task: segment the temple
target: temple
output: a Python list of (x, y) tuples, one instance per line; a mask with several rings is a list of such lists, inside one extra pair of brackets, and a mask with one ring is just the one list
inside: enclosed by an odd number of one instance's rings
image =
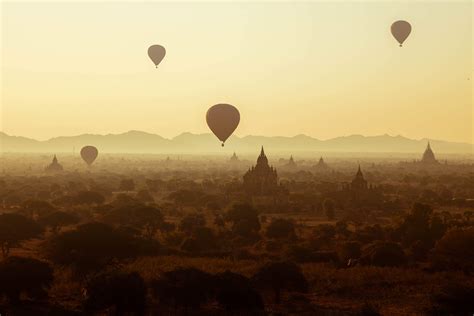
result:
[(323, 158), (324, 157), (320, 157), (319, 161), (318, 162), (315, 166), (316, 169), (319, 170), (327, 170), (329, 167), (325, 162)]
[(293, 169), (297, 167), (297, 165), (294, 160), (293, 157), (294, 156), (290, 156), (289, 162), (284, 166), (287, 168)]
[(238, 162), (239, 160), (239, 159), (235, 152), (234, 152), (230, 159), (231, 162)]
[(424, 153), (423, 154), (421, 161), (421, 163), (426, 164), (438, 164), (438, 161), (437, 161), (433, 152), (430, 145), (430, 142), (428, 142), (427, 147)]
[(268, 195), (272, 194), (278, 190), (278, 178), (276, 169), (271, 166), (269, 166), (267, 157), (266, 156), (262, 145), (260, 156), (258, 157), (256, 166), (252, 166), (243, 176), (244, 187), (245, 191), (253, 195)]
[(351, 190), (367, 190), (368, 188), (368, 184), (364, 177), (360, 167), (360, 164), (357, 172), (353, 180), (352, 181), (350, 186)]
[(52, 161), (45, 169), (46, 172), (58, 172), (63, 171), (63, 168), (61, 164), (59, 164), (57, 158), (55, 154)]

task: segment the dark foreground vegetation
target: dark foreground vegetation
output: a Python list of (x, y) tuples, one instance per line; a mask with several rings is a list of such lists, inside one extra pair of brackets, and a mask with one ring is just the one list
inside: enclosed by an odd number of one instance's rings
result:
[(472, 315), (474, 310), (474, 206), (470, 198), (474, 197), (474, 174), (472, 165), (440, 166), (427, 169), (380, 163), (363, 168), (369, 187), (340, 185), (352, 180), (357, 169), (353, 164), (342, 165), (340, 170), (288, 169), (281, 167), (278, 189), (272, 193), (256, 196), (247, 190), (241, 180), (247, 165), (224, 163), (158, 161), (109, 157), (94, 169), (50, 174), (4, 172), (0, 179), (0, 243), (2, 251), (0, 263), (0, 315), (7, 315)]

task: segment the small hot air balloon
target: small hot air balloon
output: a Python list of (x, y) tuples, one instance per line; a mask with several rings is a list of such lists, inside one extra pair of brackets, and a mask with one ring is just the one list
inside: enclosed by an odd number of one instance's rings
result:
[(166, 53), (166, 51), (164, 47), (160, 45), (153, 45), (148, 48), (148, 54), (151, 60), (152, 60), (156, 67), (157, 69), (157, 67), (163, 59)]
[(216, 135), (219, 140), (222, 141), (222, 146), (224, 146), (224, 143), (228, 138), (236, 129), (240, 121), (240, 114), (238, 110), (234, 106), (227, 104), (216, 104), (207, 110), (206, 119), (207, 123), (212, 132)]
[(391, 26), (391, 32), (395, 39), (399, 42), (401, 48), (403, 43), (407, 38), (411, 32), (411, 26), (409, 22), (402, 20), (401, 20), (394, 22)]
[(80, 153), (82, 158), (89, 166), (94, 162), (98, 155), (98, 151), (96, 147), (92, 146), (85, 146), (81, 149)]

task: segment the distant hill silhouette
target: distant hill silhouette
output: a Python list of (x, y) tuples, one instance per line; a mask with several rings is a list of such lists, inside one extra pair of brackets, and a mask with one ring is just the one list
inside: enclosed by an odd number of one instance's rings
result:
[[(89, 134), (57, 137), (44, 141), (40, 141), (24, 137), (10, 136), (0, 131), (0, 152), (72, 152), (74, 146), (77, 153), (83, 145), (93, 145), (99, 148), (100, 152), (119, 153), (219, 153), (223, 151), (217, 138), (211, 134), (201, 134), (183, 133), (171, 139), (167, 139), (158, 135), (137, 131), (131, 131), (121, 134), (109, 134), (105, 135)], [(262, 145), (274, 151), (297, 152), (356, 152), (379, 153), (422, 153), (426, 147), (428, 139), (415, 140), (400, 136), (392, 136), (388, 135), (372, 136), (353, 135), (324, 140), (320, 140), (304, 135), (299, 135), (292, 137), (285, 137), (247, 136), (243, 137), (231, 136), (227, 142), (225, 148), (238, 153), (256, 153)], [(474, 144), (443, 141), (430, 139), (433, 150), (437, 153), (473, 153)]]

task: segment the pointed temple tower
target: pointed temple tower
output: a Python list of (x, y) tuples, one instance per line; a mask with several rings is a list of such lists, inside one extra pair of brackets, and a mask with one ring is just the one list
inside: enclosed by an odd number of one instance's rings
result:
[(286, 165), (287, 168), (289, 168), (293, 169), (297, 167), (297, 165), (294, 160), (292, 155), (291, 154), (289, 161)]
[(278, 189), (278, 180), (277, 171), (273, 167), (268, 164), (268, 160), (265, 154), (263, 146), (262, 146), (260, 155), (257, 160), (257, 164), (253, 166), (245, 173), (243, 177), (244, 185), (245, 190), (253, 195), (265, 195), (270, 194), (274, 192)]
[(437, 161), (433, 152), (430, 145), (430, 142), (428, 142), (427, 147), (424, 153), (423, 154), (421, 161), (421, 163), (426, 164), (438, 164), (438, 161)]
[(364, 190), (368, 189), (368, 186), (367, 182), (364, 178), (364, 177), (359, 164), (359, 166), (358, 170), (354, 178), (351, 183), (351, 189), (354, 190)]
[(52, 161), (45, 169), (46, 172), (58, 172), (63, 171), (63, 168), (61, 164), (59, 164), (57, 158), (55, 154)]
[(230, 159), (231, 162), (238, 162), (239, 160), (239, 159), (235, 152), (234, 152)]
[(325, 162), (322, 156), (321, 156), (318, 162), (315, 167), (318, 170), (325, 170), (329, 169), (329, 167)]

